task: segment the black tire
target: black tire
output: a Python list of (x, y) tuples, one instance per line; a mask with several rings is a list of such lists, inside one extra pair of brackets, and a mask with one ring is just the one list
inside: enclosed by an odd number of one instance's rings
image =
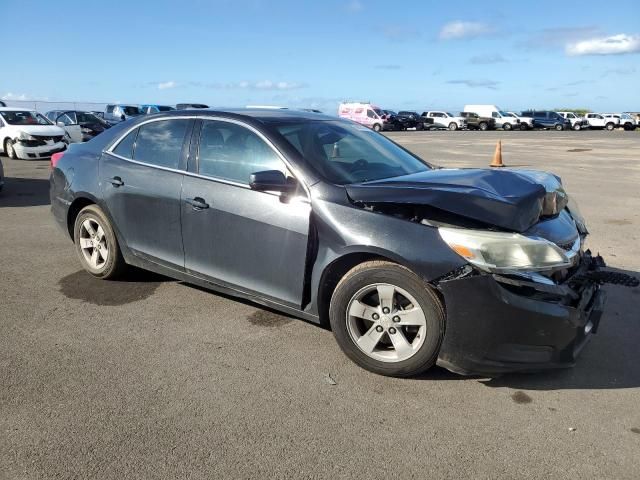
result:
[(377, 123), (376, 122), (373, 126), (373, 130), (377, 132), (380, 132), (382, 129), (381, 125)]
[(452, 122), (448, 125), (448, 129), (451, 131), (456, 131), (458, 129), (458, 125), (454, 122)]
[(527, 123), (521, 122), (520, 125), (520, 129), (521, 131), (525, 131), (528, 130), (528, 126)]
[(581, 125), (577, 123), (571, 128), (576, 131), (580, 131), (581, 129)]
[[(103, 279), (114, 279), (123, 274), (126, 269), (126, 265), (114, 232), (107, 217), (97, 205), (88, 205), (79, 212), (74, 224), (74, 241), (77, 254), (84, 269), (93, 276)], [(87, 220), (91, 220), (97, 223), (101, 227), (104, 232), (105, 245), (108, 245), (108, 255), (103, 265), (98, 268), (94, 267), (86, 258), (82, 248), (80, 239), (82, 225)]]
[(13, 148), (13, 144), (12, 140), (8, 139), (6, 139), (4, 143), (4, 152), (7, 157), (11, 159), (17, 159), (17, 155), (14, 149)]
[(512, 125), (510, 123), (507, 123), (503, 124), (503, 130), (507, 131), (511, 131), (512, 129)]
[(418, 122), (416, 125), (416, 129), (417, 131), (421, 131), (424, 130), (424, 124), (422, 122)]
[(564, 130), (564, 126), (562, 124), (558, 124), (554, 126), (556, 131), (560, 131)]
[[(444, 335), (445, 325), (445, 313), (442, 304), (429, 285), (425, 284), (421, 279), (407, 268), (388, 261), (368, 261), (353, 268), (340, 280), (333, 293), (330, 305), (330, 323), (337, 342), (345, 354), (358, 365), (365, 369), (375, 373), (388, 376), (403, 377), (413, 376), (425, 371), (435, 364)], [(347, 325), (349, 317), (347, 313), (352, 298), (362, 289), (378, 283), (390, 284), (404, 290), (414, 297), (422, 310), (426, 323), (426, 335), (421, 346), (410, 357), (400, 361), (383, 361), (374, 359), (359, 348), (350, 334)]]
[(610, 122), (605, 125), (606, 130), (610, 131), (614, 130), (615, 126), (614, 123)]
[(488, 130), (488, 124), (485, 122), (481, 122), (479, 125), (479, 130), (484, 131)]

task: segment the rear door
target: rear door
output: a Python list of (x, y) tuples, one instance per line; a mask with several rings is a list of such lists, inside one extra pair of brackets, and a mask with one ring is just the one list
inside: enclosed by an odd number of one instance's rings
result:
[(289, 174), (281, 155), (258, 132), (244, 124), (222, 120), (202, 120), (197, 150), (190, 156), (195, 159), (194, 174), (185, 175), (182, 196), (182, 220), (186, 270), (199, 276), (215, 280), (220, 284), (248, 292), (254, 292), (284, 304), (300, 307), (302, 300), (310, 215), (310, 204), (306, 194), (286, 198), (275, 192), (257, 192), (248, 187), (251, 173), (268, 170), (279, 170)]
[(183, 269), (184, 263), (180, 218), (181, 212), (180, 198), (189, 139), (193, 124), (193, 119), (175, 117), (147, 122), (132, 130), (102, 156), (100, 171), (103, 198), (120, 238), (135, 255), (169, 267)]

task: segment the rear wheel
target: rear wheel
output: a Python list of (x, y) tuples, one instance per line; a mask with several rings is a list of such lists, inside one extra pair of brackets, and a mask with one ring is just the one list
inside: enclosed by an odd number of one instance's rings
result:
[(605, 127), (607, 129), (605, 130), (612, 131), (614, 128), (614, 123), (610, 122), (611, 123), (607, 123)]
[(488, 130), (488, 124), (485, 122), (481, 122), (479, 125), (479, 129), (482, 131), (484, 131)]
[(416, 130), (420, 131), (423, 130), (424, 130), (424, 124), (422, 122), (418, 122), (416, 125)]
[(565, 129), (564, 128), (562, 124), (558, 124), (554, 126), (557, 131), (561, 131)]
[(332, 297), (330, 307), (330, 322), (336, 340), (346, 355), (361, 367), (378, 374), (403, 377), (415, 375), (426, 370), (435, 364), (443, 336), (445, 317), (442, 305), (435, 293), (417, 276), (405, 267), (387, 261), (371, 261), (358, 265), (348, 272), (337, 285)]
[(522, 122), (521, 124), (520, 122), (520, 129), (521, 131), (525, 131), (529, 128), (528, 127), (527, 123)]
[(125, 271), (126, 266), (113, 230), (106, 216), (97, 205), (89, 205), (80, 211), (74, 223), (74, 240), (79, 258), (84, 269), (92, 275), (99, 278), (106, 279), (115, 278)]
[(575, 125), (574, 123), (573, 130), (577, 131), (581, 130), (581, 125), (577, 123)]
[(448, 127), (449, 130), (454, 131), (458, 129), (458, 125), (454, 122), (451, 122)]

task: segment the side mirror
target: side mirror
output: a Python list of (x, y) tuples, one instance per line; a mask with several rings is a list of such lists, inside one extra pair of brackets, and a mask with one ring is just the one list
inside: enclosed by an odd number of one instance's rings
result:
[(284, 193), (289, 193), (295, 191), (297, 187), (297, 183), (293, 179), (289, 180), (285, 177), (284, 173), (278, 170), (270, 170), (266, 171), (256, 172), (250, 175), (250, 189), (258, 191), (272, 191)]
[(126, 118), (124, 114), (122, 114), (120, 118), (121, 118), (122, 121), (126, 120)]
[(58, 121), (56, 122), (57, 126), (64, 128), (66, 126), (64, 122), (62, 121)]

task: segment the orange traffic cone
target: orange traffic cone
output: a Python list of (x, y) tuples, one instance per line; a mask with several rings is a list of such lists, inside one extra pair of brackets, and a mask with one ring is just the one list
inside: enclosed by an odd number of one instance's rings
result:
[(506, 166), (503, 163), (502, 158), (502, 154), (501, 141), (499, 140), (496, 145), (496, 147), (492, 162), (491, 161), (490, 167), (502, 167)]

